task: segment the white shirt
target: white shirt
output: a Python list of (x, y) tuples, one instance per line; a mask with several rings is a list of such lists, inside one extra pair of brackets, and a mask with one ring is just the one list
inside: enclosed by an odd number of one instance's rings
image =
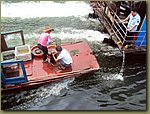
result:
[(57, 58), (58, 60), (62, 60), (63, 62), (67, 64), (71, 64), (72, 63), (72, 59), (70, 54), (69, 53), (66, 49), (63, 49)]
[(129, 21), (127, 27), (129, 29), (135, 25), (138, 25), (134, 28), (133, 29), (131, 32), (135, 32), (136, 31), (138, 26), (140, 22), (140, 17), (138, 13), (137, 12), (136, 16), (133, 17), (132, 14), (129, 14), (128, 19), (129, 17)]

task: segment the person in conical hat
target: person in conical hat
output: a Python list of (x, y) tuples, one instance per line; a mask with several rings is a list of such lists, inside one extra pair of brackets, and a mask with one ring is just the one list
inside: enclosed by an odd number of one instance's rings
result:
[(50, 35), (53, 30), (54, 32), (54, 29), (49, 26), (45, 26), (45, 29), (44, 27), (43, 32), (40, 36), (37, 43), (38, 47), (38, 48), (42, 50), (44, 54), (43, 58), (43, 62), (48, 62), (47, 57), (48, 54), (47, 43), (50, 44), (54, 42), (54, 41), (51, 37)]
[(49, 26), (46, 26), (43, 31), (43, 32), (47, 32), (54, 31), (54, 29)]

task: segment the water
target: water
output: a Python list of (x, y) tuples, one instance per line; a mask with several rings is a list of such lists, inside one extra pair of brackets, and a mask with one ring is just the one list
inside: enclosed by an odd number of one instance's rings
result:
[[(36, 89), (13, 94), (6, 95), (2, 95), (1, 106), (2, 110), (146, 110), (146, 56), (124, 56), (118, 49), (102, 43), (104, 38), (110, 36), (104, 32), (104, 29), (101, 24), (98, 20), (91, 19), (87, 19), (88, 13), (92, 12), (88, 2), (76, 1), (71, 1), (65, 2), (59, 1), (55, 2), (51, 1), (44, 2), (22, 2), (16, 3), (6, 2), (2, 2), (1, 7), (1, 25), (2, 31), (6, 31), (18, 29), (23, 29), (26, 43), (30, 45), (36, 45), (37, 39), (45, 25), (50, 24), (55, 30), (52, 34), (52, 38), (60, 38), (63, 42), (74, 41), (85, 39), (88, 41), (102, 69), (98, 71), (93, 73), (85, 74), (81, 77), (71, 78), (63, 80), (42, 86)], [(14, 41), (9, 43), (14, 43)]]

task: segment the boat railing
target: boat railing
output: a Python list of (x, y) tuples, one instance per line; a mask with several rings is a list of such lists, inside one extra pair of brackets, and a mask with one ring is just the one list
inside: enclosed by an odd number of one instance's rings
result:
[[(131, 36), (128, 36), (127, 34), (128, 30), (127, 32), (127, 25), (126, 27), (125, 23), (121, 23), (121, 19), (120, 18), (117, 14), (116, 12), (117, 12), (113, 7), (112, 9), (111, 3), (113, 2), (109, 1), (95, 1), (97, 6), (96, 9), (100, 13), (101, 10), (103, 12), (101, 13), (103, 20), (104, 18), (106, 22), (109, 26), (109, 27), (113, 33), (117, 37), (118, 41), (122, 43), (123, 44), (125, 42), (134, 42), (130, 40), (127, 40), (127, 38), (133, 37), (133, 40), (140, 43), (140, 46), (145, 46), (147, 45), (142, 45), (143, 42), (146, 37), (146, 31), (135, 31), (135, 35)], [(140, 40), (135, 40), (138, 39)]]
[(136, 40), (136, 42), (140, 45), (138, 46), (146, 46), (146, 42), (145, 45), (143, 45), (144, 40), (146, 39), (146, 31), (135, 31), (135, 35), (131, 36), (127, 36), (128, 38), (132, 37), (133, 40), (132, 41), (128, 40), (125, 41), (130, 42), (132, 42)]
[[(137, 41), (135, 42), (137, 42), (141, 45), (138, 46), (146, 46), (146, 44), (144, 45), (142, 45), (144, 40), (146, 37), (146, 31), (137, 31), (133, 32), (136, 34), (132, 35), (129, 35), (127, 34), (128, 30), (127, 32), (127, 28), (123, 22), (120, 26), (120, 22), (118, 22), (115, 18), (114, 20), (115, 24), (111, 25), (111, 28), (117, 37), (119, 41), (123, 43), (126, 42), (133, 42), (134, 44), (135, 40)], [(114, 14), (119, 21), (121, 19), (115, 14)], [(127, 39), (131, 39), (130, 38), (134, 40), (129, 40)], [(140, 39), (138, 40), (135, 39)]]
[[(109, 26), (110, 29), (111, 27), (111, 30), (115, 35), (119, 41), (123, 43), (125, 40), (125, 36), (127, 33), (127, 28), (124, 24), (123, 22), (121, 26), (120, 24), (121, 20), (113, 9), (110, 7), (109, 2), (110, 1), (100, 1), (102, 2), (98, 1), (95, 1), (95, 4), (97, 4), (97, 7), (95, 7), (95, 10), (98, 10), (98, 13), (101, 13), (102, 17), (102, 19), (104, 19)], [(107, 16), (109, 15), (110, 17)], [(104, 18), (107, 17), (109, 18)], [(123, 29), (124, 28), (126, 29)]]

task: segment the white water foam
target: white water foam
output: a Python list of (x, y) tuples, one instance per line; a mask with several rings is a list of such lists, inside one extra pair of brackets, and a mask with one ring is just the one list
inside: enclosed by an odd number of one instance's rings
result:
[(124, 81), (123, 72), (124, 72), (125, 58), (125, 52), (123, 50), (123, 58), (122, 65), (120, 71), (120, 73), (118, 74), (106, 74), (102, 76), (105, 80), (119, 80)]
[(51, 95), (56, 95), (56, 96), (60, 95), (61, 90), (66, 89), (68, 89), (68, 84), (74, 81), (74, 78), (70, 78), (70, 79), (63, 80), (62, 82), (52, 84), (51, 86), (43, 87), (39, 88), (37, 91), (39, 90), (41, 94), (39, 94), (39, 97), (43, 99), (49, 97)]
[(68, 38), (75, 39), (84, 39), (84, 38), (88, 40), (89, 41), (103, 41), (104, 37), (105, 38), (110, 36), (107, 34), (103, 34), (98, 31), (91, 30), (87, 30), (83, 29), (82, 31), (82, 29), (78, 30), (76, 29), (72, 29), (71, 32), (64, 32), (63, 30), (59, 33), (55, 33), (57, 34), (53, 33), (51, 36), (54, 38), (57, 37), (63, 40), (64, 39)]
[(88, 14), (92, 9), (89, 4), (84, 2), (85, 1), (67, 1), (64, 3), (58, 3), (51, 1), (47, 1), (31, 2), (27, 1), (29, 2), (9, 3), (10, 4), (4, 3), (2, 1), (1, 6), (1, 17), (18, 17), (25, 18), (42, 17), (59, 17), (76, 16), (83, 16)]
[[(43, 86), (37, 89), (35, 94), (30, 94), (29, 96), (25, 96), (22, 94), (23, 95), (19, 94), (20, 98), (21, 97), (20, 99), (27, 99), (31, 97), (32, 99), (33, 100), (28, 100), (28, 101), (23, 103), (19, 105), (16, 105), (9, 109), (10, 110), (21, 110), (26, 109), (34, 105), (35, 106), (39, 105), (38, 103), (42, 102), (42, 101), (52, 95), (55, 96), (61, 95), (60, 94), (61, 90), (66, 89), (68, 89), (68, 84), (74, 81), (74, 78), (68, 78), (70, 79), (66, 79), (58, 83), (55, 83), (51, 85)], [(18, 95), (15, 96), (18, 97)]]
[[(55, 32), (55, 30), (52, 34), (51, 32), (51, 37), (55, 39), (56, 38), (58, 38), (62, 40), (68, 39), (72, 39), (76, 40), (81, 39), (87, 39), (89, 41), (97, 41), (102, 42), (104, 38), (108, 38), (109, 36), (108, 34), (104, 34), (104, 32), (102, 35), (102, 33), (98, 31), (82, 29), (78, 30), (73, 28), (63, 28), (60, 30), (58, 30), (59, 32)], [(28, 34), (24, 34), (26, 40), (27, 39), (32, 39), (37, 40), (39, 37), (41, 33), (32, 33)], [(57, 29), (55, 29), (56, 31), (57, 31)]]
[(124, 79), (121, 73), (117, 74), (109, 74), (108, 76), (104, 76), (102, 77), (106, 80), (119, 80), (123, 81)]
[[(45, 17), (59, 17), (76, 16), (80, 17), (81, 20), (85, 22), (88, 21), (85, 17), (86, 14), (86, 18), (89, 13), (93, 11), (89, 4), (84, 1), (67, 1), (64, 3), (57, 3), (53, 1), (45, 1), (31, 2), (31, 1), (25, 2), (13, 3), (8, 3), (8, 4), (4, 2), (1, 3), (1, 17), (17, 17), (26, 18)], [(58, 30), (60, 32), (55, 33), (55, 31), (51, 34), (52, 38), (56, 38), (55, 37), (62, 39), (62, 40), (66, 38), (78, 39), (82, 39), (84, 38), (88, 40), (89, 41), (103, 41), (104, 38), (110, 36), (107, 34), (103, 34), (98, 31), (82, 29), (67, 28), (63, 28), (60, 30)], [(40, 33), (38, 34), (31, 33), (29, 34), (25, 34), (25, 39), (29, 39), (35, 37), (36, 40), (39, 37)], [(100, 24), (99, 23), (99, 22), (95, 20), (90, 20), (94, 23)], [(67, 32), (63, 29), (71, 29), (69, 30), (71, 31)], [(57, 30), (58, 29), (56, 27), (55, 30)]]

